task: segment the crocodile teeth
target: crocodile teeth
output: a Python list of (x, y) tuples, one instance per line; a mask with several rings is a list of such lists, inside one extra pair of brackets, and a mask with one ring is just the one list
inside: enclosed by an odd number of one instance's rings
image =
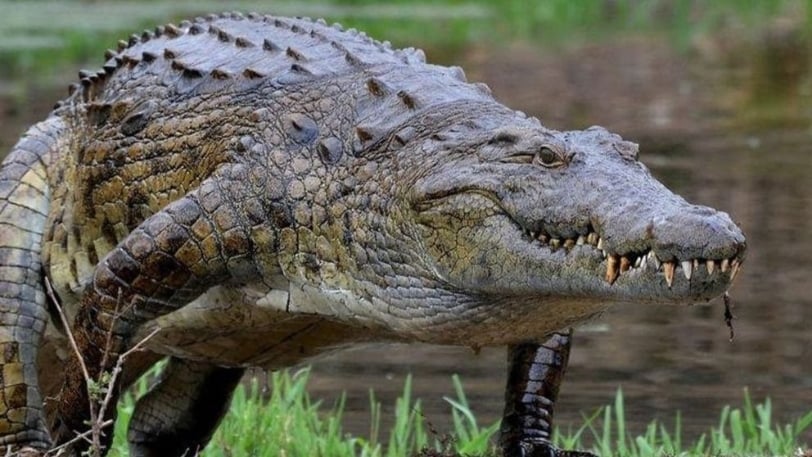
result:
[(577, 245), (581, 245), (585, 244), (586, 241), (584, 236), (582, 235), (580, 235), (577, 239), (575, 244)]
[(604, 246), (603, 245), (603, 239), (599, 237), (596, 245), (597, 249), (602, 250)]
[(639, 268), (641, 266), (643, 261), (643, 257), (637, 257), (635, 261), (634, 266), (635, 268)]
[(722, 273), (728, 272), (727, 271), (729, 267), (729, 260), (727, 259), (722, 259), (720, 269)]
[(570, 239), (566, 239), (563, 244), (566, 249), (570, 249), (575, 246), (576, 242), (574, 240)]
[(649, 259), (653, 264), (655, 268), (655, 270), (659, 270), (661, 263), (654, 252), (653, 251), (649, 253)]
[(554, 238), (549, 241), (550, 247), (554, 250), (560, 247), (561, 242), (560, 239), (556, 238)]
[(669, 261), (662, 263), (663, 267), (666, 281), (669, 288), (672, 286), (674, 278), (675, 267), (676, 267), (675, 263)]
[(715, 268), (715, 261), (709, 259), (709, 260), (706, 261), (706, 265), (708, 272), (709, 275), (713, 273)]
[(693, 272), (693, 263), (689, 260), (690, 261), (685, 261), (681, 262), (681, 266), (686, 279), (690, 280)]
[(620, 270), (621, 272), (625, 272), (629, 270), (631, 264), (630, 260), (626, 256), (622, 256), (620, 259)]
[(588, 234), (587, 238), (587, 242), (592, 245), (596, 245), (598, 241), (598, 237), (597, 233), (593, 232), (592, 232)]
[(619, 275), (618, 265), (619, 261), (617, 255), (610, 255), (607, 259), (607, 268), (606, 272), (605, 279), (610, 285), (613, 284)]
[(733, 260), (731, 263), (731, 269), (730, 282), (732, 283), (736, 276), (740, 270), (741, 263), (737, 260)]

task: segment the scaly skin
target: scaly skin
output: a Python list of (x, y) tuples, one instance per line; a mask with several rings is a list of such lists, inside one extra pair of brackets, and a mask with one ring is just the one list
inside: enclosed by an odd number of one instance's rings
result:
[(65, 135), (63, 124), (59, 119), (51, 118), (29, 130), (6, 159), (0, 172), (0, 346), (0, 365), (2, 369), (0, 381), (0, 449), (20, 443), (40, 448), (47, 447), (49, 440), (42, 416), (42, 403), (37, 376), (37, 353), (47, 320), (40, 253), (42, 235), (45, 230), (49, 192), (47, 164), (41, 159), (58, 147), (64, 147)]
[(562, 450), (552, 445), (553, 421), (553, 410), (568, 362), (571, 345), (571, 331), (564, 333), (554, 333), (544, 344), (521, 344), (513, 345), (508, 348), (509, 367), (506, 390), (505, 409), (501, 424), (500, 443), (505, 457), (596, 457), (594, 454), (582, 451)]
[[(9, 448), (49, 446), (38, 387), (59, 385), (62, 373), (34, 372), (35, 348), (48, 316), (41, 277), (48, 277), (72, 322), (72, 333), (93, 379), (110, 370), (117, 356), (157, 329), (143, 356), (124, 373), (131, 380), (162, 354), (175, 357), (160, 386), (137, 406), (130, 441), (132, 455), (166, 455), (204, 446), (226, 405), (238, 371), (251, 365), (274, 369), (359, 341), (412, 341), (473, 346), (538, 343), (557, 331), (601, 313), (611, 302), (686, 303), (710, 300), (727, 290), (744, 255), (744, 236), (726, 214), (687, 203), (657, 182), (637, 159), (637, 146), (599, 127), (559, 133), (496, 102), (485, 86), (467, 83), (461, 70), (426, 64), (420, 50), (396, 50), (363, 36), (307, 20), (225, 14), (159, 28), (120, 45), (99, 73), (81, 73), (82, 80), (44, 123), (32, 128), (3, 165), (0, 222), (6, 226), (0, 251), (4, 339), (14, 348), (3, 358), (5, 406), (0, 411), (1, 442)], [(64, 442), (86, 426), (88, 399), (78, 360), (62, 350), (66, 368), (57, 400), (48, 404), (53, 442)], [(201, 394), (214, 384), (220, 388), (208, 412), (195, 414)], [(46, 342), (62, 349), (58, 333), (48, 330)]]

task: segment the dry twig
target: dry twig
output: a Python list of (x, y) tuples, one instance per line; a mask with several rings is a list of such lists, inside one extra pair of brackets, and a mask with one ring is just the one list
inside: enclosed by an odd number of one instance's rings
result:
[(723, 296), (724, 306), (725, 307), (724, 314), (724, 319), (726, 324), (729, 329), (729, 341), (733, 342), (735, 335), (733, 324), (733, 320), (737, 318), (733, 315), (732, 311), (733, 305), (729, 293), (725, 292)]
[[(98, 380), (93, 379), (90, 375), (81, 352), (73, 336), (71, 327), (61, 305), (56, 297), (49, 279), (45, 277), (45, 283), (47, 295), (53, 303), (58, 313), (66, 335), (73, 351), (79, 362), (85, 382), (89, 405), (90, 419), (90, 429), (83, 432), (73, 431), (77, 434), (72, 439), (49, 451), (46, 455), (57, 455), (79, 441), (89, 442), (93, 456), (101, 456), (103, 451), (102, 439), (105, 435), (103, 430), (114, 423), (113, 419), (104, 420), (105, 416), (110, 405), (114, 403), (114, 393), (117, 380), (123, 370), (123, 366), (127, 358), (134, 353), (142, 350), (147, 341), (160, 331), (160, 328), (156, 328), (125, 352), (117, 356), (116, 364), (110, 372), (101, 371)], [(101, 367), (103, 371), (110, 355), (114, 337), (112, 324), (107, 333)], [(121, 295), (119, 290), (113, 324), (121, 317), (119, 306), (121, 301)], [(91, 390), (91, 386), (96, 386), (96, 392), (101, 391), (105, 392), (104, 398), (97, 402), (98, 396)], [(98, 389), (99, 383), (105, 381), (103, 390)], [(105, 373), (110, 373), (105, 380)]]

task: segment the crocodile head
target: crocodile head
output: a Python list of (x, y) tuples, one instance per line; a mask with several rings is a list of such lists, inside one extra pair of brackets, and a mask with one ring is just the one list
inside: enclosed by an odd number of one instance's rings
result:
[(728, 290), (744, 258), (745, 237), (727, 214), (708, 207), (691, 204), (662, 185), (638, 159), (638, 146), (598, 126), (582, 131), (558, 132), (545, 129), (532, 120), (511, 120), (509, 125), (496, 125), (485, 134), (452, 135), (452, 140), (434, 142), (435, 156), (423, 166), (415, 163), (414, 182), (402, 198), (410, 204), (423, 264), (436, 275), (439, 284), (463, 298), (446, 305), (478, 324), (448, 329), (444, 334), (499, 343), (529, 338), (580, 321), (600, 312), (607, 305), (620, 302), (675, 304), (706, 302)]
[[(481, 346), (542, 339), (551, 332), (582, 322), (618, 302), (675, 304), (705, 302), (727, 291), (743, 259), (746, 239), (726, 213), (688, 203), (658, 182), (637, 158), (637, 146), (598, 126), (583, 131), (559, 132), (546, 129), (536, 121), (498, 107), (484, 114), (460, 108), (450, 114), (439, 112), (421, 117), (422, 125), (402, 127), (404, 141), (374, 142), (380, 150), (361, 155), (336, 172), (349, 178), (353, 188), (330, 206), (335, 213), (328, 233), (298, 234), (299, 253), (282, 262), (293, 287), (285, 309), (325, 316), (335, 320), (379, 328), (398, 339)], [(301, 246), (314, 245), (315, 256), (303, 255)]]

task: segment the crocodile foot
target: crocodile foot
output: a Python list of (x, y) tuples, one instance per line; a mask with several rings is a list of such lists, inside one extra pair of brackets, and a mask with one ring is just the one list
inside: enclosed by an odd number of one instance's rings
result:
[(536, 443), (532, 442), (521, 442), (503, 449), (503, 457), (598, 457), (597, 455), (587, 451), (571, 450), (562, 450), (547, 442)]
[(46, 452), (42, 450), (27, 446), (15, 450), (7, 449), (0, 447), (0, 455), (4, 456), (21, 457), (44, 457), (46, 454)]

